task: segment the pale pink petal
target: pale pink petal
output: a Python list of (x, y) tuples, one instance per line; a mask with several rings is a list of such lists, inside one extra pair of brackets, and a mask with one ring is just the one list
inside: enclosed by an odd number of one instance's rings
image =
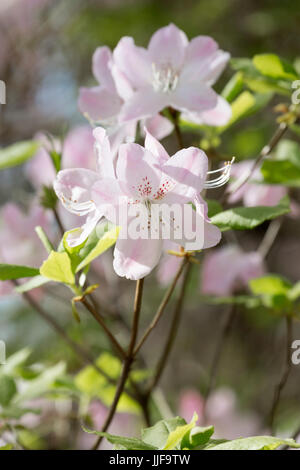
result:
[(170, 188), (163, 197), (163, 202), (173, 203), (174, 202), (188, 202), (194, 200), (194, 199), (202, 189), (205, 181), (208, 168), (208, 160), (206, 154), (201, 150), (191, 146), (190, 148), (181, 150), (178, 152), (163, 165), (162, 170), (164, 176), (166, 180), (167, 188)]
[(127, 209), (128, 201), (128, 197), (129, 191), (128, 191), (126, 183), (119, 181), (114, 178), (106, 178), (97, 181), (93, 186), (91, 190), (91, 195), (99, 213), (103, 214), (107, 219), (113, 223), (118, 224), (119, 222), (119, 210), (124, 206), (125, 210)]
[(191, 67), (191, 73), (194, 69), (195, 74), (199, 73), (199, 66), (201, 71), (204, 63), (206, 63), (207, 59), (211, 59), (214, 54), (218, 49), (218, 45), (211, 37), (207, 36), (197, 36), (190, 41), (187, 48), (186, 53), (185, 63), (184, 67)]
[(121, 98), (125, 101), (129, 99), (132, 95), (134, 91), (132, 86), (129, 80), (125, 74), (114, 64), (112, 66), (112, 74), (117, 92)]
[(69, 168), (87, 168), (91, 170), (96, 170), (96, 158), (94, 150), (94, 141), (93, 132), (90, 126), (78, 126), (71, 130), (66, 137), (63, 148), (62, 159), (62, 165), (64, 169)]
[(179, 416), (183, 417), (187, 422), (190, 422), (193, 416), (194, 412), (196, 412), (199, 418), (200, 423), (204, 417), (204, 411), (205, 401), (201, 395), (197, 390), (193, 389), (188, 389), (183, 392), (180, 397), (179, 406), (179, 411), (178, 409)]
[(185, 113), (180, 116), (185, 121), (191, 122), (199, 125), (203, 124), (211, 126), (222, 126), (227, 124), (230, 119), (232, 115), (231, 107), (225, 99), (218, 95), (217, 101), (217, 105), (212, 109), (210, 109), (201, 113)]
[(81, 228), (77, 228), (71, 231), (67, 238), (67, 242), (70, 247), (75, 247), (82, 244), (88, 237), (94, 229), (101, 217), (101, 214), (97, 211), (93, 211), (95, 212), (90, 213), (87, 218), (85, 223)]
[(240, 264), (240, 268), (238, 272), (238, 276), (240, 281), (243, 286), (247, 286), (248, 282), (252, 279), (263, 276), (265, 273), (265, 269), (263, 260), (259, 252), (252, 252), (241, 255)]
[(273, 206), (277, 205), (280, 201), (287, 193), (287, 188), (279, 185), (250, 184), (249, 183), (247, 189), (244, 193), (244, 202), (245, 206), (249, 207), (258, 206)]
[(99, 175), (96, 173), (86, 169), (67, 169), (59, 172), (54, 183), (54, 189), (58, 197), (66, 208), (71, 212), (80, 215), (85, 215), (94, 210), (95, 206), (91, 196), (91, 190), (94, 183), (99, 179)]
[(151, 63), (147, 50), (141, 47), (137, 47), (134, 42), (133, 38), (129, 37), (123, 37), (114, 50), (113, 55), (114, 62), (119, 69), (124, 73), (129, 80), (132, 86), (137, 88), (144, 87), (148, 84), (150, 84), (152, 74)]
[(177, 28), (173, 23), (160, 29), (154, 33), (150, 40), (148, 49), (152, 62), (156, 65), (164, 66), (168, 65), (172, 66), (175, 70), (179, 70), (184, 61), (186, 48), (188, 44), (188, 40), (184, 32)]
[(141, 279), (148, 275), (158, 263), (162, 252), (162, 240), (150, 239), (142, 239), (140, 238), (136, 240), (119, 238), (117, 241), (114, 252), (114, 260), (113, 264), (116, 272), (119, 276), (124, 277), (128, 279), (135, 280)]
[(119, 113), (121, 106), (122, 102), (120, 98), (117, 94), (112, 92), (101, 86), (97, 87), (89, 88), (80, 88), (78, 103), (79, 108), (82, 113), (88, 115), (88, 117), (95, 121), (101, 121), (115, 117)]
[(122, 143), (130, 143), (135, 141), (136, 134), (137, 122), (135, 121), (130, 121), (124, 123), (118, 124), (114, 127), (109, 128), (109, 140), (111, 148), (111, 152), (115, 159), (118, 152), (119, 148)]
[(98, 82), (105, 88), (113, 93), (115, 92), (115, 87), (111, 71), (110, 64), (112, 60), (112, 54), (109, 48), (105, 46), (97, 48), (93, 55), (92, 63), (92, 67), (93, 73)]
[(150, 118), (145, 119), (143, 123), (141, 125), (143, 131), (144, 126), (145, 126), (151, 135), (158, 140), (162, 140), (163, 139), (172, 133), (174, 129), (174, 125), (173, 124), (170, 120), (159, 114), (155, 116)]
[(159, 283), (165, 286), (166, 285), (170, 283), (173, 279), (175, 274), (179, 268), (179, 267), (182, 262), (182, 258), (167, 253), (165, 254), (164, 254), (160, 262), (158, 269), (157, 276)]
[(206, 110), (215, 108), (217, 104), (217, 95), (214, 90), (209, 87), (200, 81), (188, 84), (187, 82), (181, 81), (180, 82), (175, 90), (170, 96), (170, 100), (173, 107), (178, 110), (183, 111), (202, 112)]
[(155, 92), (153, 88), (149, 86), (149, 87), (141, 89), (133, 94), (129, 100), (125, 102), (120, 113), (119, 117), (121, 122), (140, 119), (155, 115), (163, 109), (170, 104), (170, 98), (167, 93), (163, 93)]
[(56, 174), (53, 163), (49, 154), (46, 149), (41, 147), (37, 152), (35, 156), (26, 164), (26, 175), (32, 184), (35, 188), (39, 188), (44, 185), (48, 186), (52, 184), (55, 178)]
[(97, 154), (98, 159), (97, 164), (97, 169), (99, 174), (99, 178), (115, 178), (114, 163), (113, 157), (110, 146), (110, 143), (105, 129), (101, 127), (96, 127), (93, 132), (93, 135), (95, 139), (95, 146)]
[(215, 83), (225, 68), (230, 58), (230, 54), (226, 52), (219, 50), (214, 55), (213, 60), (210, 61), (207, 65), (203, 71), (201, 75), (201, 80), (204, 80), (207, 84), (212, 85)]
[(160, 184), (161, 176), (161, 171), (156, 158), (151, 152), (139, 145), (134, 143), (124, 144), (120, 147), (116, 170), (117, 177), (118, 179), (127, 183), (130, 191), (135, 197), (144, 199), (151, 199), (157, 192)]
[(145, 138), (145, 148), (151, 152), (157, 159), (158, 163), (161, 165), (167, 162), (168, 162), (169, 158), (170, 158), (168, 154), (164, 148), (156, 138), (151, 134), (149, 129), (145, 128), (146, 137)]

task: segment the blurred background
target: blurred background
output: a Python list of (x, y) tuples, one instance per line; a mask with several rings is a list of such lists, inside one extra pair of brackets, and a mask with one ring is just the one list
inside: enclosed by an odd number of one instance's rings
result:
[[(7, 85), (6, 104), (0, 107), (0, 146), (6, 146), (18, 141), (31, 139), (44, 130), (62, 139), (72, 128), (88, 124), (77, 109), (78, 87), (95, 85), (91, 70), (91, 56), (98, 46), (105, 45), (113, 48), (123, 35), (134, 37), (137, 44), (146, 46), (154, 30), (173, 22), (191, 38), (199, 34), (212, 36), (223, 50), (230, 51), (232, 57), (251, 57), (257, 53), (273, 52), (299, 65), (300, 58), (299, 43), (300, 3), (293, 0), (209, 0), (162, 0), (0, 0), (0, 77)], [(218, 368), (206, 408), (207, 419), (215, 424), (219, 436), (228, 438), (261, 433), (265, 430), (273, 392), (284, 363), (285, 325), (280, 316), (263, 306), (246, 307), (244, 303), (234, 307), (222, 303), (215, 305), (203, 296), (201, 285), (203, 271), (201, 266), (194, 266), (189, 283), (187, 299), (176, 341), (157, 393), (159, 405), (166, 415), (183, 415), (187, 420), (195, 409), (202, 415), (213, 363), (221, 336), (224, 342), (218, 358)], [(61, 360), (66, 362), (68, 374), (78, 373), (82, 365), (61, 340), (20, 298), (11, 294), (0, 297), (0, 338), (6, 342), (8, 356), (28, 347), (33, 351), (27, 363), (18, 371), (22, 375), (44, 364), (53, 366)], [(86, 447), (90, 443), (73, 421), (74, 401), (63, 399), (50, 405), (41, 401), (42, 416), (25, 415), (23, 425), (34, 431), (34, 436), (22, 434), (27, 446), (46, 448)], [(263, 110), (235, 125), (224, 136), (219, 151), (225, 156), (236, 155), (238, 160), (254, 158), (268, 141), (276, 126), (273, 106), (283, 99), (275, 97)], [(70, 307), (71, 294), (54, 286), (36, 298), (59, 322), (72, 338), (91, 350), (94, 358), (109, 350), (109, 345), (95, 322), (83, 311), (80, 325), (73, 319)], [(265, 271), (282, 275), (294, 283), (300, 279), (299, 217), (285, 217), (276, 239), (268, 251), (263, 262)], [(111, 266), (111, 254), (107, 253), (93, 278), (101, 284), (96, 295), (123, 315), (123, 320), (108, 318), (109, 323), (121, 340), (126, 338), (126, 323), (130, 322), (134, 288), (133, 284), (114, 275)], [(300, 366), (293, 367), (279, 407), (277, 421), (278, 431), (291, 436), (300, 423)], [(0, 171), (0, 204), (14, 202), (27, 210), (35, 190), (23, 166)], [(159, 326), (145, 347), (144, 358), (149, 370), (156, 363), (170, 325), (175, 296)], [(230, 233), (223, 237), (222, 246), (237, 244), (245, 253), (257, 252), (269, 224), (267, 223), (250, 232)], [(142, 327), (146, 326), (153, 316), (165, 289), (163, 281), (158, 284), (156, 271), (146, 282), (142, 316)], [(141, 419), (136, 411), (118, 414), (112, 429), (122, 434), (137, 435)], [(93, 399), (90, 410), (94, 426), (100, 427), (105, 415), (105, 406)], [(220, 91), (234, 73), (229, 65), (216, 86)], [(221, 259), (218, 271), (227, 280), (230, 261)], [(171, 135), (164, 142), (171, 154), (176, 148), (176, 142)], [(245, 292), (246, 284), (235, 284), (230, 294)], [(78, 443), (70, 442), (69, 429), (75, 429)], [(186, 135), (185, 141), (199, 143), (199, 137)], [(296, 324), (293, 335), (300, 340), (300, 327)], [(2, 224), (3, 233), (8, 228), (4, 217)], [(300, 199), (296, 190), (294, 200)]]

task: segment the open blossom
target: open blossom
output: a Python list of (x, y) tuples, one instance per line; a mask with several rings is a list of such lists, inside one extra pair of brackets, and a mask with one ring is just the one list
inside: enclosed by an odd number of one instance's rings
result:
[[(229, 197), (229, 203), (235, 203), (242, 199), (244, 204), (244, 205), (248, 207), (264, 205), (262, 206), (272, 206), (277, 205), (282, 198), (287, 194), (287, 188), (280, 185), (269, 185), (261, 183), (262, 177), (260, 170), (257, 169), (252, 176), (251, 180), (244, 185)], [(233, 165), (231, 172), (232, 176), (237, 180), (242, 181), (244, 177), (248, 175), (253, 165), (253, 160), (246, 160)], [(236, 183), (232, 182), (232, 187)], [(254, 182), (258, 182), (258, 184)]]
[[(206, 155), (200, 149), (193, 147), (181, 150), (170, 158), (163, 146), (150, 134), (146, 133), (145, 147), (133, 143), (121, 144), (117, 158), (113, 158), (108, 138), (103, 128), (96, 128), (94, 132), (98, 154), (98, 172), (93, 172), (86, 169), (62, 170), (58, 175), (54, 185), (56, 193), (68, 210), (79, 215), (88, 215), (87, 220), (83, 227), (72, 233), (68, 241), (73, 246), (82, 242), (96, 225), (103, 215), (111, 222), (117, 224), (116, 212), (132, 209), (149, 213), (150, 208), (158, 204), (187, 206), (202, 225), (203, 231), (203, 239), (198, 249), (206, 248), (216, 245), (221, 237), (219, 229), (211, 224), (207, 216), (207, 207), (200, 194), (205, 185), (208, 164)], [(114, 249), (114, 268), (117, 274), (135, 280), (145, 277), (158, 264), (163, 248), (163, 241), (161, 237), (132, 237), (127, 231), (128, 226), (121, 226), (121, 232)], [(175, 230), (171, 216), (168, 220), (162, 221), (170, 226), (172, 239)], [(183, 246), (189, 245), (184, 235), (178, 243)], [(153, 226), (153, 220), (147, 216), (148, 228), (150, 232)], [(193, 211), (190, 205), (191, 200), (195, 203), (196, 211)], [(135, 218), (135, 214), (128, 218), (129, 223)]]
[(202, 276), (202, 283), (201, 287), (204, 294), (212, 294), (224, 296), (233, 294), (238, 289), (246, 287), (249, 280), (264, 275), (264, 264), (261, 255), (257, 252), (251, 252), (245, 253), (232, 244), (223, 248), (217, 249), (205, 256), (203, 265)]
[[(34, 230), (36, 226), (42, 226), (46, 231), (51, 233), (51, 218), (38, 205), (33, 203), (30, 208), (28, 214), (14, 203), (7, 203), (1, 210), (1, 223), (3, 227), (1, 231), (0, 244), (0, 262), (3, 263), (32, 266), (36, 267), (40, 266), (45, 257), (45, 250)], [(13, 290), (13, 285), (9, 282), (0, 282), (0, 295), (10, 294)]]
[(115, 82), (120, 93), (124, 93), (124, 77), (128, 81), (135, 93), (127, 94), (120, 117), (123, 122), (152, 116), (167, 107), (171, 107), (177, 110), (185, 112), (199, 113), (216, 107), (218, 95), (213, 91), (212, 86), (222, 72), (229, 58), (229, 54), (219, 49), (217, 43), (211, 38), (207, 36), (197, 36), (189, 42), (184, 32), (177, 28), (173, 23), (156, 31), (151, 38), (147, 49), (135, 46), (133, 38), (129, 37), (122, 38), (115, 49), (113, 54)]
[[(93, 74), (99, 85), (91, 88), (82, 87), (80, 90), (78, 104), (80, 111), (91, 120), (107, 128), (109, 136), (112, 154), (116, 153), (121, 143), (135, 140), (138, 120), (134, 119), (126, 123), (121, 123), (119, 118), (122, 107), (125, 101), (133, 94), (133, 90), (130, 84), (124, 75), (120, 72), (117, 73), (118, 77), (118, 89), (113, 76), (113, 71), (114, 67), (113, 62), (112, 53), (107, 46), (97, 48), (93, 56), (92, 66)], [(173, 126), (171, 122), (163, 116), (156, 114), (141, 123), (141, 129), (146, 126), (152, 133), (159, 140), (165, 137), (172, 132)]]
[(200, 113), (195, 113), (190, 112), (182, 113), (181, 117), (183, 121), (191, 122), (195, 124), (213, 126), (223, 126), (227, 124), (232, 116), (232, 112), (230, 104), (226, 100), (220, 96), (218, 96), (216, 105), (214, 108), (204, 111)]

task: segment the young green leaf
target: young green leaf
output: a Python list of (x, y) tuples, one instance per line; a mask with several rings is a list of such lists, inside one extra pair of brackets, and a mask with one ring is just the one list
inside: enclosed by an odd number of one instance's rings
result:
[(285, 439), (269, 436), (254, 436), (256, 437), (243, 438), (230, 441), (213, 446), (209, 446), (208, 450), (273, 450), (277, 449), (280, 445), (288, 446), (294, 448), (300, 448), (300, 444), (298, 444), (292, 439)]
[(267, 275), (262, 277), (250, 280), (249, 283), (250, 288), (253, 294), (257, 295), (270, 294), (279, 294), (288, 295), (289, 290), (291, 289), (292, 285), (289, 281), (277, 275)]
[(198, 415), (195, 412), (190, 423), (180, 426), (179, 426), (173, 431), (169, 434), (167, 441), (164, 447), (163, 446), (163, 450), (173, 450), (177, 448), (181, 448), (181, 442), (187, 433), (188, 433), (194, 428), (196, 423), (198, 419)]
[(156, 447), (162, 449), (166, 444), (170, 433), (179, 427), (187, 424), (183, 418), (179, 417), (177, 417), (167, 420), (162, 420), (158, 422), (153, 426), (142, 430), (142, 440), (148, 444)]
[(25, 162), (35, 155), (40, 145), (37, 141), (23, 141), (13, 144), (8, 147), (0, 149), (0, 170), (10, 168), (21, 164)]
[(277, 79), (293, 80), (297, 80), (299, 77), (296, 71), (292, 65), (275, 54), (261, 54), (253, 56), (253, 63), (256, 69), (262, 74), (269, 77)]
[(133, 438), (129, 438), (121, 436), (116, 436), (105, 432), (89, 430), (90, 429), (83, 428), (86, 433), (105, 437), (110, 443), (120, 446), (125, 449), (128, 450), (158, 450), (157, 447), (152, 446), (146, 443), (139, 439)]
[(39, 275), (34, 277), (27, 282), (15, 288), (15, 291), (21, 294), (25, 292), (27, 292), (31, 290), (39, 287), (49, 282), (50, 282), (50, 280), (43, 276)]
[(74, 275), (72, 271), (71, 261), (67, 253), (60, 253), (52, 251), (49, 256), (47, 260), (43, 263), (40, 269), (40, 274), (45, 277), (54, 281), (72, 285), (75, 281)]
[(288, 160), (277, 161), (279, 160), (266, 159), (263, 163), (261, 168), (261, 172), (263, 176), (265, 182), (269, 184), (278, 184), (287, 186), (292, 187), (300, 187), (300, 166), (295, 164)]
[(17, 390), (15, 382), (13, 378), (7, 375), (1, 375), (0, 380), (0, 405), (4, 407), (7, 407), (10, 403), (15, 394), (16, 394)]
[(26, 266), (16, 265), (4, 264), (0, 264), (0, 279), (1, 281), (10, 280), (15, 280), (20, 278), (33, 277), (39, 275), (39, 270), (36, 268)]
[(252, 229), (267, 221), (288, 213), (290, 209), (289, 204), (289, 198), (286, 196), (280, 200), (279, 205), (273, 206), (240, 207), (230, 209), (219, 213), (212, 217), (211, 221), (223, 231), (232, 229), (235, 230), (243, 230)]

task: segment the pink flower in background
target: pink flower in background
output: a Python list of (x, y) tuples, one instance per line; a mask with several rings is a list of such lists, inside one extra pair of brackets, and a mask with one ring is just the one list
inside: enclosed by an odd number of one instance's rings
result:
[(207, 401), (205, 408), (205, 417), (204, 414), (204, 399), (198, 391), (194, 389), (190, 389), (183, 392), (180, 397), (178, 414), (189, 422), (195, 410), (199, 416), (199, 425), (213, 425), (215, 430), (212, 438), (219, 438), (234, 439), (241, 436), (245, 437), (249, 437), (260, 432), (261, 423), (257, 415), (251, 412), (239, 410), (235, 394), (230, 388), (222, 387), (211, 393)]
[(217, 94), (213, 91), (212, 86), (224, 69), (229, 59), (229, 54), (218, 49), (218, 45), (212, 38), (205, 36), (197, 36), (189, 42), (184, 32), (177, 28), (173, 23), (156, 31), (151, 38), (147, 49), (135, 46), (133, 38), (127, 37), (122, 38), (112, 54), (115, 67), (114, 76), (118, 89), (124, 89), (124, 77), (130, 84), (135, 93), (127, 95), (120, 117), (123, 122), (155, 115), (166, 107), (171, 107), (180, 111), (186, 111), (198, 113), (214, 108), (217, 104)]
[[(90, 119), (107, 128), (109, 136), (112, 154), (116, 153), (120, 144), (125, 141), (134, 141), (135, 139), (138, 121), (137, 118), (126, 123), (120, 123), (119, 116), (124, 103), (133, 93), (132, 87), (124, 75), (119, 71), (115, 70), (114, 75), (118, 77), (117, 87), (113, 75), (114, 66), (113, 65), (112, 54), (109, 48), (104, 46), (97, 49), (94, 54), (92, 64), (93, 75), (100, 85), (90, 88), (82, 87), (80, 90), (78, 104), (80, 111)], [(172, 132), (173, 126), (169, 120), (157, 114), (142, 123), (141, 128), (146, 125), (156, 138), (161, 139)]]
[[(239, 190), (238, 190), (229, 197), (228, 201), (233, 204), (241, 200), (243, 200), (244, 205), (248, 207), (255, 206), (272, 206), (277, 205), (282, 198), (287, 194), (287, 188), (280, 185), (273, 185), (261, 184), (262, 178), (261, 172), (258, 168), (254, 173), (251, 179), (252, 181), (248, 182)], [(250, 171), (253, 165), (253, 160), (248, 160), (233, 165), (231, 173), (234, 178), (241, 181)], [(259, 184), (254, 184), (256, 180)], [(232, 187), (236, 183), (231, 183)]]
[[(33, 203), (30, 208), (28, 213), (21, 210), (15, 203), (8, 203), (2, 208), (0, 216), (3, 227), (0, 232), (0, 263), (24, 265), (39, 267), (46, 256), (45, 249), (36, 235), (34, 230), (36, 226), (41, 225), (51, 236), (52, 230), (52, 223), (51, 216), (48, 216), (37, 204)], [(10, 282), (0, 282), (0, 294), (8, 294), (12, 292), (13, 288)]]
[(201, 289), (203, 294), (212, 294), (224, 296), (233, 294), (235, 290), (246, 287), (249, 280), (264, 275), (264, 264), (261, 255), (257, 252), (252, 252), (246, 253), (242, 251), (234, 245), (230, 245), (223, 248), (217, 249), (205, 255), (202, 272), (202, 282)]
[[(104, 129), (98, 128), (93, 131), (97, 142), (98, 158), (98, 173), (85, 169), (66, 170), (59, 172), (53, 188), (67, 209), (79, 215), (88, 215), (88, 220), (82, 228), (73, 234), (73, 239), (68, 241), (73, 245), (81, 243), (88, 235), (103, 215), (113, 223), (117, 223), (115, 219), (111, 217), (111, 207), (116, 208), (132, 206), (148, 209), (153, 204), (162, 203), (170, 205), (174, 203), (183, 205), (194, 200), (196, 206), (195, 217), (199, 217), (204, 228), (204, 242), (201, 248), (207, 248), (215, 245), (219, 242), (221, 235), (219, 229), (210, 223), (206, 215), (206, 205), (199, 195), (204, 186), (207, 173), (207, 157), (201, 150), (193, 147), (179, 151), (171, 159), (163, 147), (151, 134), (147, 133), (145, 141), (145, 148), (137, 144), (124, 144), (120, 146), (119, 153), (115, 160), (111, 153), (109, 141)], [(135, 280), (146, 276), (157, 264), (162, 253), (163, 243), (161, 238), (139, 238), (135, 239), (121, 236), (117, 241), (114, 252), (114, 268), (117, 274)], [(184, 246), (186, 242), (182, 240), (180, 244)], [(149, 218), (148, 225), (152, 223)], [(127, 226), (121, 229), (127, 230)], [(170, 220), (168, 224), (172, 225)]]
[[(94, 139), (92, 130), (88, 125), (74, 127), (67, 135), (62, 146), (60, 142), (55, 138), (54, 145), (55, 151), (62, 154), (62, 168), (86, 167), (92, 170), (96, 170), (96, 159), (94, 149)], [(52, 149), (49, 141), (44, 134), (40, 133), (36, 135), (36, 140), (40, 141), (42, 145), (36, 154), (34, 158), (29, 161), (26, 167), (26, 174), (31, 183), (38, 189), (43, 185), (51, 186), (56, 177), (56, 173), (49, 153)]]

